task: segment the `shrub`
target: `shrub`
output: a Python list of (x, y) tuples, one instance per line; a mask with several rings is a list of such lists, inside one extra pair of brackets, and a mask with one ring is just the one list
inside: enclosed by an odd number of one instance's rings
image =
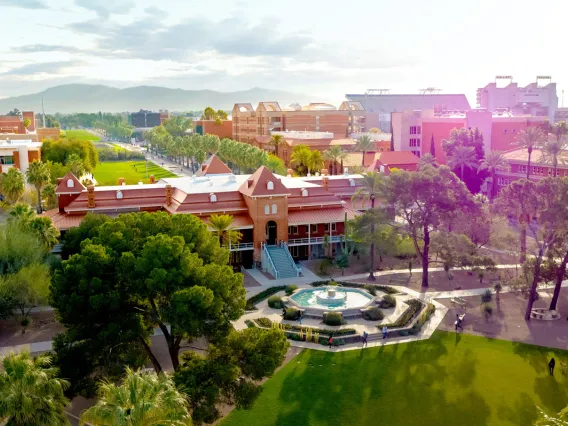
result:
[(271, 328), (272, 324), (272, 321), (269, 319), (265, 317), (263, 317), (255, 319), (256, 323), (262, 327)]
[(267, 289), (248, 299), (246, 305), (245, 310), (254, 310), (256, 304), (272, 295), (281, 291), (285, 289), (285, 286), (275, 286)]
[(393, 323), (389, 324), (382, 324), (377, 327), (381, 328), (385, 325), (389, 328), (401, 328), (405, 326), (413, 320), (414, 316), (423, 308), (423, 304), (420, 300), (412, 299), (405, 302), (409, 306), (403, 314)]
[(426, 322), (430, 319), (431, 315), (435, 312), (435, 305), (431, 304), (428, 304), (427, 308), (423, 311), (419, 318), (413, 326), (411, 330), (410, 331), (411, 334), (418, 334), (418, 333)]
[(338, 339), (334, 338), (333, 342), (333, 346), (340, 346), (345, 345), (345, 341), (342, 339)]
[(396, 299), (391, 295), (388, 294), (384, 296), (383, 297), (380, 303), (380, 307), (384, 309), (393, 308), (396, 306)]
[(247, 325), (247, 328), (254, 328), (256, 327), (255, 323), (251, 320), (245, 320), (245, 324)]
[(486, 289), (486, 290), (481, 296), (481, 302), (484, 304), (490, 303), (492, 301), (493, 295), (490, 289)]
[(375, 287), (371, 285), (365, 285), (365, 290), (367, 290), (371, 295), (375, 296), (377, 295), (377, 291)]
[(300, 312), (297, 308), (293, 307), (289, 308), (287, 308), (286, 311), (284, 318), (286, 320), (296, 320), (299, 316)]
[[(332, 330), (320, 329), (309, 327), (291, 324), (286, 324), (282, 323), (281, 326), (284, 330), (289, 331), (294, 331), (298, 332), (301, 331), (305, 332), (307, 328), (311, 329), (312, 333), (317, 333), (322, 336), (327, 335), (331, 333), (335, 336), (346, 336), (358, 334), (357, 333), (356, 329), (346, 328), (339, 330)], [(268, 328), (272, 328), (272, 322), (270, 319), (263, 317), (254, 319), (254, 322), (261, 327)]]
[(365, 320), (374, 321), (378, 321), (383, 319), (384, 315), (382, 311), (377, 307), (373, 307), (368, 309), (363, 312), (363, 317)]
[(337, 312), (330, 312), (324, 315), (324, 323), (327, 325), (333, 326), (337, 326), (343, 324), (343, 318), (341, 313)]
[(493, 309), (492, 305), (488, 303), (484, 303), (481, 308), (482, 308), (482, 311), (485, 316), (488, 317), (492, 314), (493, 310)]
[(269, 307), (276, 309), (281, 309), (283, 306), (283, 304), (280, 296), (276, 296), (276, 295), (268, 298), (268, 303)]
[(290, 296), (290, 295), (294, 293), (294, 291), (298, 289), (298, 286), (296, 285), (288, 285), (287, 287), (286, 285), (285, 291), (286, 295)]

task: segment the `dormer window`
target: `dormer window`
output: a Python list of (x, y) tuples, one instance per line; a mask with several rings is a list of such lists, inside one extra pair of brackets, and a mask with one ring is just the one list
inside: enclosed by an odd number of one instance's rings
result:
[(265, 205), (264, 207), (264, 211), (265, 215), (269, 215), (270, 213), (270, 207), (269, 205)]
[(274, 190), (274, 183), (272, 181), (268, 181), (267, 184), (267, 190)]
[(74, 186), (74, 180), (72, 179), (68, 179), (67, 183), (67, 187), (69, 188), (73, 188)]
[(302, 198), (303, 197), (307, 197), (308, 195), (308, 190), (304, 188), (301, 191)]
[(119, 199), (123, 199), (123, 195), (122, 190), (121, 192), (120, 190), (116, 192), (116, 199), (121, 200)]
[(354, 179), (349, 179), (349, 185), (350, 187), (354, 187), (355, 186), (355, 182)]
[(217, 198), (215, 194), (213, 193), (211, 194), (210, 195), (210, 202), (217, 202)]

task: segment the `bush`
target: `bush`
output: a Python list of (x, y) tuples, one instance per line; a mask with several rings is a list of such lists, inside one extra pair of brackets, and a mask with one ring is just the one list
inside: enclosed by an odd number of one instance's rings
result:
[(382, 311), (377, 307), (373, 307), (368, 309), (363, 312), (363, 317), (365, 320), (372, 321), (378, 321), (383, 319), (384, 315)]
[(492, 305), (488, 303), (484, 303), (481, 308), (483, 313), (486, 317), (488, 317), (492, 314), (493, 310), (493, 309)]
[(283, 286), (275, 286), (267, 289), (248, 299), (246, 305), (245, 310), (252, 310), (256, 309), (255, 305), (261, 301), (264, 300), (270, 296), (283, 290), (287, 287)]
[(254, 328), (256, 327), (255, 323), (251, 320), (245, 320), (245, 324), (247, 325), (247, 328)]
[(365, 285), (365, 290), (367, 290), (371, 295), (375, 296), (377, 295), (377, 291), (375, 287), (371, 285)]
[(271, 328), (272, 324), (272, 321), (269, 319), (265, 317), (263, 317), (255, 319), (255, 322), (262, 327), (269, 328)]
[(324, 324), (331, 326), (335, 326), (342, 325), (343, 323), (343, 318), (341, 313), (337, 312), (330, 312), (324, 315)]
[(484, 304), (490, 303), (492, 301), (493, 295), (490, 289), (487, 289), (481, 296), (481, 302)]
[(396, 299), (392, 296), (388, 294), (384, 296), (383, 297), (380, 303), (380, 307), (384, 309), (394, 308), (396, 305)]
[(430, 319), (431, 315), (435, 312), (435, 305), (431, 304), (428, 304), (427, 308), (422, 313), (410, 331), (411, 334), (418, 334), (418, 333), (426, 322)]
[[(305, 332), (306, 328), (310, 328), (313, 333), (318, 333), (323, 336), (324, 335), (328, 335), (332, 332), (334, 336), (346, 336), (358, 334), (357, 333), (356, 329), (346, 328), (339, 330), (333, 330), (319, 329), (310, 327), (302, 326), (291, 324), (283, 324), (282, 322), (281, 326), (284, 330), (289, 331), (301, 331)], [(264, 317), (254, 319), (254, 322), (261, 327), (268, 328), (272, 328), (272, 321), (265, 317)]]
[(298, 289), (298, 286), (296, 285), (288, 285), (287, 287), (286, 285), (285, 291), (286, 295), (290, 296), (290, 295), (294, 293), (294, 291)]
[(300, 314), (300, 312), (297, 308), (293, 307), (289, 308), (287, 308), (284, 317), (285, 320), (297, 320)]
[(412, 299), (404, 302), (410, 306), (406, 310), (394, 323), (389, 324), (382, 324), (378, 327), (382, 328), (385, 325), (389, 328), (400, 328), (404, 327), (412, 321), (414, 317), (423, 307), (423, 303), (419, 300), (415, 299)]
[(276, 296), (276, 295), (268, 298), (268, 303), (269, 307), (276, 309), (281, 309), (283, 306), (283, 304), (280, 296)]

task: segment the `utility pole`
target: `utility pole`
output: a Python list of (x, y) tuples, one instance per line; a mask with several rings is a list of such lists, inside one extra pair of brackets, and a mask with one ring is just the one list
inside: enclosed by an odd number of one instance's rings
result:
[(43, 128), (47, 127), (46, 126), (45, 115), (44, 107), (43, 96), (42, 98), (42, 118)]

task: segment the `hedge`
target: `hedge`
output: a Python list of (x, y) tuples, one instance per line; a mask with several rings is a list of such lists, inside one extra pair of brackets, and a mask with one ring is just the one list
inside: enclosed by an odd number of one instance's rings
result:
[(276, 287), (271, 287), (267, 289), (248, 299), (246, 303), (245, 310), (254, 310), (256, 309), (255, 305), (273, 295), (281, 291), (285, 290), (286, 286), (274, 286)]
[(418, 312), (422, 309), (424, 303), (416, 299), (412, 299), (405, 302), (409, 306), (404, 312), (394, 323), (388, 324), (382, 324), (377, 327), (381, 328), (385, 326), (389, 328), (400, 328), (404, 327), (410, 323)]
[[(304, 326), (300, 326), (289, 324), (281, 324), (284, 330), (295, 331), (305, 331), (307, 327), (311, 329), (313, 333), (318, 333), (321, 335), (329, 335), (330, 333), (334, 336), (341, 336), (356, 335), (357, 331), (354, 329), (349, 329), (349, 328), (337, 330), (318, 329), (316, 328)], [(265, 317), (253, 319), (261, 327), (268, 328), (272, 328), (272, 321)]]
[(324, 318), (323, 320), (324, 324), (331, 326), (338, 326), (343, 324), (344, 322), (342, 314), (339, 312), (328, 312), (324, 314)]
[(410, 331), (411, 334), (418, 334), (421, 329), (425, 323), (429, 320), (431, 316), (435, 311), (435, 305), (429, 303), (427, 306), (426, 310), (424, 310)]
[(372, 321), (378, 321), (383, 319), (384, 317), (384, 313), (377, 307), (373, 307), (368, 309), (363, 312), (363, 317), (365, 320)]
[(280, 296), (275, 295), (268, 297), (268, 306), (274, 309), (282, 309), (284, 305), (283, 304)]

